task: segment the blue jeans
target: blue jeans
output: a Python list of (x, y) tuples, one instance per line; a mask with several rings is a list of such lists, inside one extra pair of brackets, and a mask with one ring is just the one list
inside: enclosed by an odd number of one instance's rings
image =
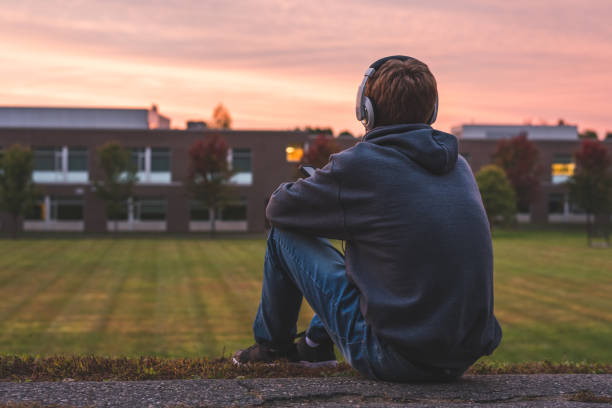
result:
[(444, 380), (459, 377), (463, 371), (455, 372), (416, 365), (405, 358), (391, 345), (386, 343), (374, 334), (362, 315), (359, 306), (361, 296), (358, 288), (346, 277), (344, 257), (327, 239), (307, 236), (284, 230), (272, 229), (268, 237), (264, 266), (264, 275), (261, 302), (253, 326), (255, 341), (279, 349), (287, 348), (294, 340), (298, 316), (303, 296), (316, 313), (306, 333), (310, 339), (319, 343), (331, 339), (339, 349), (347, 362), (367, 378), (392, 381), (431, 380)]

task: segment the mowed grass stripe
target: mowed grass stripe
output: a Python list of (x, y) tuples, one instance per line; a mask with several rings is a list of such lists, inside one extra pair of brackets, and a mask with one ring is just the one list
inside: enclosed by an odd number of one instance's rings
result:
[(209, 322), (215, 338), (222, 341), (216, 341), (222, 349), (217, 351), (221, 353), (223, 348), (229, 350), (243, 345), (237, 339), (244, 339), (250, 331), (253, 317), (256, 311), (258, 295), (246, 288), (252, 287), (250, 282), (245, 286), (243, 282), (255, 281), (256, 277), (247, 275), (248, 266), (236, 261), (227, 248), (236, 244), (230, 240), (216, 241), (201, 241), (197, 248), (205, 253), (205, 262), (199, 270), (201, 283), (206, 289), (206, 295), (204, 299), (208, 310), (216, 311), (209, 315)]
[[(74, 320), (76, 310), (68, 306), (76, 297), (80, 296), (82, 287), (91, 279), (91, 273), (86, 268), (94, 258), (82, 255), (89, 252), (81, 247), (87, 247), (93, 243), (82, 242), (75, 245), (74, 251), (63, 251), (55, 269), (62, 272), (57, 274), (35, 293), (30, 295), (27, 302), (22, 302), (19, 309), (8, 319), (4, 321), (4, 335), (9, 337), (19, 347), (26, 350), (32, 347), (29, 343), (40, 344), (41, 339), (45, 339), (40, 353), (51, 353), (65, 347), (64, 341), (57, 341), (57, 334), (63, 331), (61, 320)], [(45, 261), (54, 259), (52, 257), (45, 257)], [(82, 326), (81, 322), (75, 322), (75, 325)], [(66, 241), (64, 245), (75, 244)], [(70, 256), (66, 253), (70, 252)]]
[[(108, 339), (116, 338), (120, 338), (119, 335), (109, 328), (112, 320), (116, 316), (121, 296), (123, 295), (128, 278), (133, 272), (131, 267), (130, 258), (134, 256), (135, 248), (135, 242), (131, 241), (125, 242), (109, 240), (106, 244), (110, 247), (109, 258), (105, 260), (104, 268), (108, 273), (101, 278), (104, 280), (96, 285), (96, 289), (102, 292), (97, 312), (96, 327), (91, 331), (98, 334), (90, 351), (91, 352), (102, 349), (106, 350), (105, 354), (110, 355), (121, 355), (121, 345), (114, 342), (115, 347), (109, 347)], [(126, 344), (122, 347), (131, 347), (131, 345)], [(103, 296), (105, 290), (107, 296)]]
[[(64, 279), (57, 281), (55, 285), (49, 288), (55, 294), (47, 299), (43, 299), (39, 302), (34, 301), (32, 310), (40, 324), (34, 334), (43, 336), (56, 334), (65, 330), (68, 322), (74, 321), (78, 310), (69, 306), (73, 301), (82, 295), (82, 290), (90, 281), (95, 280), (99, 271), (98, 264), (107, 254), (103, 251), (93, 251), (95, 242), (87, 241), (78, 246), (82, 252), (76, 252), (74, 257), (66, 259), (65, 269), (67, 273), (63, 275)], [(43, 352), (55, 349), (56, 345), (51, 341), (46, 346), (50, 349)], [(93, 254), (89, 259), (82, 254)], [(81, 327), (81, 322), (73, 322)]]
[(90, 256), (85, 254), (91, 254), (90, 262), (85, 262), (83, 269), (78, 273), (89, 275), (78, 289), (70, 292), (75, 294), (67, 297), (66, 303), (56, 318), (51, 322), (44, 335), (47, 340), (48, 348), (58, 353), (66, 349), (66, 342), (70, 342), (71, 346), (77, 353), (90, 353), (98, 350), (99, 339), (103, 336), (97, 335), (104, 325), (103, 320), (107, 317), (109, 310), (108, 304), (112, 298), (113, 286), (119, 284), (121, 280), (115, 279), (118, 271), (108, 265), (109, 259), (113, 258), (114, 244), (112, 240), (90, 241), (91, 246), (84, 248), (85, 242), (76, 244), (74, 250), (83, 254), (83, 260)]
[[(11, 324), (29, 322), (35, 326), (38, 313), (48, 308), (42, 307), (49, 299), (57, 296), (62, 297), (66, 294), (65, 287), (71, 280), (73, 273), (71, 262), (77, 260), (79, 252), (66, 250), (70, 243), (66, 241), (55, 241), (54, 250), (45, 257), (38, 258), (41, 265), (48, 264), (55, 266), (42, 273), (34, 273), (21, 275), (7, 286), (0, 294), (7, 300), (8, 307), (0, 313), (0, 320), (3, 324), (5, 329)], [(39, 257), (37, 253), (33, 252), (30, 256)], [(19, 296), (8, 296), (10, 292)]]
[(196, 356), (215, 355), (219, 353), (215, 328), (212, 323), (210, 316), (216, 312), (207, 301), (208, 293), (211, 291), (206, 286), (206, 281), (203, 277), (206, 273), (205, 267), (208, 256), (204, 251), (200, 250), (198, 242), (190, 241), (185, 241), (180, 247), (183, 267), (187, 273), (187, 277), (189, 284), (189, 295), (190, 307), (195, 313), (194, 320), (195, 324), (194, 328), (195, 341), (199, 341), (199, 347), (195, 346)]
[[(93, 353), (111, 356), (218, 357), (225, 348), (226, 355), (253, 343), (252, 322), (259, 302), (266, 239), (179, 239), (163, 236), (140, 239), (124, 236), (119, 239), (109, 238), (0, 240), (0, 327), (0, 353), (52, 354), (57, 353)], [(584, 236), (573, 231), (494, 231), (496, 313), (504, 330), (504, 339), (500, 347), (489, 360), (513, 362), (548, 359), (559, 361), (564, 359), (612, 362), (611, 338), (612, 288), (612, 257), (609, 250), (594, 250), (586, 247)], [(305, 329), (313, 313), (305, 302), (299, 321), (299, 329)]]
[[(19, 241), (22, 250), (4, 250), (4, 244), (7, 240), (0, 240), (2, 251), (0, 258), (10, 261), (5, 268), (0, 269), (0, 296), (3, 300), (0, 304), (0, 327), (6, 322), (21, 308), (27, 305), (37, 293), (45, 290), (62, 272), (55, 267), (56, 261), (52, 254), (64, 255), (67, 243), (59, 241), (52, 241), (41, 243), (34, 240), (34, 243)], [(50, 266), (41, 271), (41, 265)]]
[(584, 322), (594, 321), (599, 322), (610, 322), (610, 314), (605, 308), (610, 301), (602, 300), (600, 310), (595, 306), (585, 306), (567, 299), (562, 296), (552, 296), (542, 291), (542, 287), (531, 290), (527, 288), (508, 285), (506, 286), (498, 285), (498, 293), (496, 297), (496, 312), (499, 318), (508, 322), (529, 324), (538, 321), (580, 325)]
[(155, 241), (145, 240), (121, 240), (122, 244), (126, 241), (130, 243), (130, 252), (126, 254), (124, 266), (127, 275), (123, 283), (114, 296), (114, 302), (113, 311), (110, 315), (106, 324), (104, 335), (104, 346), (110, 355), (121, 355), (123, 350), (127, 350), (131, 353), (146, 350), (155, 351), (157, 340), (155, 307), (157, 298), (156, 285), (156, 276), (153, 270), (152, 259), (156, 254)]
[[(543, 320), (551, 318), (558, 322), (570, 322), (578, 324), (585, 321), (598, 321), (612, 323), (612, 312), (604, 308), (605, 304), (610, 302), (605, 299), (601, 299), (599, 308), (594, 304), (582, 304), (592, 302), (589, 298), (581, 297), (577, 299), (563, 291), (555, 291), (553, 286), (555, 282), (547, 282), (547, 285), (521, 280), (519, 284), (504, 286), (504, 292), (511, 294), (513, 298), (521, 298), (523, 303), (530, 302), (532, 306), (528, 308), (523, 309), (523, 314), (528, 313), (537, 319)], [(548, 290), (543, 290), (543, 288), (551, 288)]]
[(166, 353), (169, 349), (187, 353), (196, 353), (202, 344), (201, 334), (195, 333), (194, 328), (198, 325), (197, 316), (193, 303), (193, 275), (188, 269), (183, 267), (181, 260), (184, 252), (181, 248), (185, 243), (181, 241), (168, 241), (160, 244), (159, 254), (157, 258), (160, 276), (158, 287), (158, 310), (161, 317), (159, 330), (166, 336), (160, 336), (160, 353)]

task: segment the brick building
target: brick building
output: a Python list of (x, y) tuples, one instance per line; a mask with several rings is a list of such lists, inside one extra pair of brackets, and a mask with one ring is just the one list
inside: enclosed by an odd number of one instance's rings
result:
[[(459, 152), (467, 159), (475, 174), (481, 167), (492, 163), (492, 156), (496, 149), (498, 140), (509, 138), (523, 133), (538, 147), (540, 164), (543, 168), (539, 194), (527, 209), (522, 209), (518, 216), (519, 222), (550, 223), (583, 223), (587, 220), (583, 212), (570, 201), (567, 187), (563, 184), (574, 172), (573, 154), (579, 147), (581, 141), (578, 137), (577, 127), (564, 125), (555, 126), (539, 125), (463, 125), (453, 128), (452, 132), (459, 138)], [(603, 141), (612, 155), (612, 140)]]
[[(39, 108), (0, 108), (0, 149), (16, 144), (32, 147), (35, 160), (34, 180), (43, 190), (43, 198), (23, 222), (24, 230), (103, 232), (114, 228), (114, 223), (106, 219), (104, 204), (96, 195), (91, 181), (102, 177), (97, 161), (96, 148), (107, 142), (116, 141), (131, 151), (133, 160), (137, 167), (139, 180), (134, 189), (133, 197), (126, 206), (125, 215), (116, 223), (119, 230), (184, 232), (209, 230), (208, 210), (189, 198), (183, 185), (187, 175), (187, 150), (193, 143), (209, 134), (221, 134), (230, 145), (229, 160), (235, 173), (231, 181), (236, 187), (235, 200), (220, 211), (216, 226), (218, 230), (260, 232), (265, 230), (265, 206), (268, 198), (279, 184), (292, 178), (302, 151), (314, 136), (307, 133), (294, 131), (257, 131), (221, 130), (198, 127), (188, 130), (170, 130), (168, 119), (158, 114), (154, 106), (151, 110), (133, 109), (61, 109)], [(0, 217), (2, 231), (11, 229), (10, 219), (5, 215)], [(344, 148), (354, 144), (355, 138), (344, 138), (337, 141)]]
[[(296, 166), (303, 151), (315, 136), (304, 132), (290, 131), (209, 130), (204, 126), (192, 126), (186, 130), (171, 129), (169, 119), (159, 114), (157, 106), (148, 109), (28, 108), (0, 108), (0, 149), (19, 144), (31, 147), (35, 158), (34, 181), (42, 188), (43, 198), (23, 222), (23, 229), (33, 231), (69, 231), (102, 232), (116, 228), (129, 231), (160, 231), (177, 232), (204, 231), (209, 229), (208, 211), (188, 196), (183, 184), (187, 176), (187, 150), (193, 143), (209, 134), (221, 134), (230, 145), (229, 160), (235, 173), (231, 181), (236, 187), (235, 199), (221, 210), (216, 224), (218, 230), (254, 232), (262, 232), (266, 229), (265, 206), (270, 195), (279, 184), (294, 177)], [(573, 172), (573, 155), (580, 143), (575, 126), (536, 126), (462, 125), (452, 130), (459, 139), (460, 153), (468, 160), (474, 172), (491, 162), (498, 140), (523, 133), (538, 146), (541, 165), (544, 169), (539, 197), (518, 218), (523, 222), (551, 223), (584, 222), (585, 216), (569, 200), (564, 182)], [(104, 204), (96, 195), (92, 181), (102, 177), (97, 161), (96, 148), (110, 141), (117, 141), (130, 151), (138, 172), (138, 182), (121, 218), (116, 223), (106, 219)], [(358, 140), (351, 137), (340, 137), (335, 139), (342, 149), (352, 146)], [(11, 230), (10, 218), (0, 213), (0, 231)], [(606, 145), (612, 151), (612, 141), (605, 141)]]

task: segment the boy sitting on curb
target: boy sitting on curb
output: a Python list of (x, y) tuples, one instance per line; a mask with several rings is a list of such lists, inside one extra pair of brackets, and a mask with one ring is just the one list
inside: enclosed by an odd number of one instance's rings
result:
[[(435, 78), (424, 63), (410, 57), (392, 56), (377, 61), (367, 70), (357, 96), (357, 116), (365, 125), (367, 131), (361, 143), (331, 157), (329, 163), (310, 177), (279, 186), (270, 199), (266, 213), (273, 227), (268, 237), (261, 302), (253, 326), (256, 344), (234, 355), (235, 363), (267, 362), (282, 358), (314, 364), (334, 363), (333, 343), (337, 346), (348, 363), (368, 378), (392, 381), (456, 379), (481, 356), (490, 354), (501, 341), (501, 329), (493, 313), (493, 258), (489, 226), (478, 189), (468, 163), (459, 155), (456, 137), (431, 128), (437, 114), (438, 98)], [(304, 337), (295, 345), (296, 324), (303, 296), (316, 312)], [(326, 238), (346, 241), (345, 255), (338, 252)]]

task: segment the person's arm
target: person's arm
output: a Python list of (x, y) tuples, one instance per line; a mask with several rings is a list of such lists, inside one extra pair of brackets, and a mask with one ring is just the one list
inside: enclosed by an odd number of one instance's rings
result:
[(312, 235), (338, 239), (347, 239), (344, 222), (344, 213), (340, 201), (340, 185), (334, 172), (334, 157), (324, 168), (315, 171), (313, 176), (293, 182), (281, 184), (272, 195), (266, 209), (266, 215), (272, 226), (282, 228), (294, 230)]

